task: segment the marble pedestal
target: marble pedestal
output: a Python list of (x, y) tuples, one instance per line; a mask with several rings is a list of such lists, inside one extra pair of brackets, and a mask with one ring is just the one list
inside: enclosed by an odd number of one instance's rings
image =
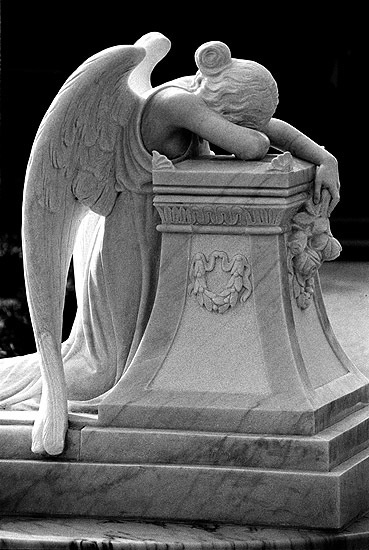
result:
[(314, 176), (314, 166), (296, 159), (286, 167), (274, 168), (276, 157), (269, 156), (262, 162), (242, 162), (230, 157), (189, 160), (174, 166), (168, 161), (159, 162), (154, 172), (155, 205), (161, 215), (163, 239), (159, 284), (154, 308), (146, 331), (134, 360), (116, 388), (99, 407), (99, 419), (102, 424), (116, 426), (247, 433), (313, 435), (343, 418), (368, 401), (368, 381), (348, 359), (332, 333), (321, 295), (318, 276), (307, 285), (313, 294), (304, 293), (312, 303), (302, 304), (294, 296), (299, 277), (292, 274), (287, 242), (291, 234), (291, 222), (300, 210), (304, 211)]
[(305, 286), (306, 302), (300, 301), (289, 243), (297, 213), (305, 213), (314, 172), (313, 166), (295, 159), (291, 166), (278, 166), (270, 156), (262, 162), (248, 163), (222, 158), (187, 161), (175, 167), (162, 158), (154, 170), (155, 202), (162, 219), (163, 244), (158, 292), (152, 315), (138, 352), (118, 386), (100, 406), (98, 419), (76, 419), (71, 422), (65, 454), (55, 459), (31, 456), (29, 449), (31, 423), (1, 425), (0, 474), (2, 480), (0, 509), (4, 514), (132, 518), (180, 521), (196, 521), (339, 529), (369, 508), (369, 427), (368, 382), (345, 355), (331, 330), (321, 295), (318, 275)]
[[(305, 231), (307, 252), (324, 259), (323, 247), (308, 248), (331, 237), (325, 214), (308, 204), (315, 169), (311, 165), (296, 159), (268, 156), (264, 161), (246, 163), (225, 156), (183, 162), (175, 167), (164, 158), (158, 159), (154, 175), (155, 205), (162, 219), (163, 244), (158, 292), (151, 318), (138, 352), (121, 382), (100, 407), (99, 420), (102, 425), (149, 430), (179, 430), (187, 443), (192, 438), (184, 432), (195, 432), (203, 448), (207, 449), (205, 432), (211, 442), (207, 464), (218, 465), (215, 456), (230, 435), (247, 446), (252, 440), (251, 463), (246, 447), (238, 448), (236, 462), (229, 451), (220, 471), (212, 470), (212, 481), (204, 482), (225, 506), (215, 513), (217, 520), (326, 527), (340, 527), (368, 507), (367, 415), (368, 381), (349, 360), (334, 336), (325, 310), (316, 269), (304, 278), (298, 268), (299, 257), (291, 242)], [(362, 445), (348, 444), (352, 451), (349, 461), (330, 449), (327, 454), (335, 459), (321, 467), (319, 457), (308, 459), (322, 433), (333, 426), (340, 427), (339, 445), (353, 433), (341, 420), (357, 418), (357, 414), (364, 416)], [(186, 475), (195, 483), (194, 471), (188, 468)], [(296, 450), (295, 443), (304, 447), (301, 455)], [(267, 448), (263, 460), (259, 453)], [(180, 456), (188, 456), (182, 448)]]

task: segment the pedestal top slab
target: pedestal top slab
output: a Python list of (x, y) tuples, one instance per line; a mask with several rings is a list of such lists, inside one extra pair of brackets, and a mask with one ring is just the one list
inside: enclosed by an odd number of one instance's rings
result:
[(267, 188), (288, 189), (311, 181), (315, 173), (314, 165), (291, 156), (288, 163), (278, 160), (285, 155), (274, 155), (270, 154), (260, 161), (246, 161), (239, 160), (232, 156), (215, 155), (186, 160), (173, 165), (169, 162), (162, 165), (154, 166), (153, 175), (154, 192), (158, 192), (157, 186), (169, 186), (173, 189), (177, 187), (185, 188), (198, 187), (216, 187), (219, 193), (219, 187), (242, 188)]

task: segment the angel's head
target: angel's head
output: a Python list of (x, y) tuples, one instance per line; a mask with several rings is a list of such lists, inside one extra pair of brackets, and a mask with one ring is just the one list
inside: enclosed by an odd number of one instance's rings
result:
[(206, 42), (196, 50), (195, 59), (198, 70), (191, 87), (191, 91), (199, 95), (211, 109), (221, 114), (229, 121), (239, 125), (262, 130), (272, 117), (278, 104), (278, 91), (276, 82), (270, 72), (257, 62), (232, 58), (228, 46), (222, 42)]

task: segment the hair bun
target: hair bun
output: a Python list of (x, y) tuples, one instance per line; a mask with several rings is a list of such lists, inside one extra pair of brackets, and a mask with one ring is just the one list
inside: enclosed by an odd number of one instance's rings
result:
[(202, 44), (195, 52), (195, 61), (198, 68), (204, 76), (213, 76), (220, 72), (232, 63), (231, 52), (229, 48), (225, 43), (217, 41), (213, 41)]

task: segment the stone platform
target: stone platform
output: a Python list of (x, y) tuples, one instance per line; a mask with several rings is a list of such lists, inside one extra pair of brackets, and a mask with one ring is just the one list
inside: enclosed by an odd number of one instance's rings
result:
[(315, 436), (267, 436), (164, 430), (148, 430), (87, 426), (81, 417), (71, 422), (65, 453), (56, 459), (34, 458), (29, 451), (32, 424), (20, 425), (1, 425), (2, 446), (0, 466), (1, 486), (0, 507), (1, 513), (10, 515), (99, 516), (184, 521), (202, 521), (297, 526), (320, 528), (340, 528), (369, 507), (369, 412), (366, 407)]
[[(314, 167), (297, 159), (288, 159), (286, 165), (272, 155), (262, 162), (243, 163), (230, 159), (194, 160), (175, 167), (164, 157), (154, 171), (155, 205), (161, 215), (163, 242), (158, 290), (152, 314), (136, 356), (120, 381), (99, 406), (98, 416), (71, 415), (65, 452), (56, 458), (31, 455), (30, 449), (32, 413), (1, 413), (0, 474), (1, 478), (0, 511), (9, 516), (88, 518), (105, 517), (122, 521), (229, 524), (335, 530), (339, 532), (369, 509), (369, 368), (365, 345), (367, 290), (365, 273), (360, 281), (360, 323), (356, 313), (351, 281), (343, 288), (340, 282), (332, 303), (337, 309), (342, 295), (350, 296), (340, 314), (340, 325), (345, 327), (343, 340), (338, 341), (330, 324), (316, 271), (323, 260), (333, 259), (341, 246), (332, 237), (322, 203), (314, 206), (310, 197)], [(360, 359), (354, 363), (345, 351), (345, 336), (352, 336), (351, 326), (356, 335), (348, 347)]]
[(228, 524), (202, 523), (139, 522), (122, 520), (70, 518), (47, 519), (43, 518), (0, 518), (0, 548), (10, 550), (168, 550), (308, 550), (369, 550), (369, 514), (365, 514), (341, 532), (295, 529), (280, 529), (257, 526), (241, 526)]
[[(22, 514), (49, 515), (54, 507), (62, 503), (60, 513), (71, 516), (66, 520), (46, 521), (51, 531), (61, 525), (74, 525), (77, 533), (80, 525), (90, 525), (102, 535), (102, 526), (114, 524), (73, 520), (73, 516), (88, 512), (104, 516), (115, 515), (121, 529), (123, 509), (111, 500), (108, 504), (103, 498), (108, 486), (117, 486), (116, 494), (127, 507), (125, 515), (133, 515), (129, 507), (139, 496), (139, 486), (143, 494), (155, 477), (163, 480), (163, 497), (174, 500), (191, 502), (191, 493), (197, 500), (203, 491), (203, 484), (187, 485), (187, 492), (182, 495), (184, 476), (177, 476), (186, 461), (190, 471), (196, 474), (198, 480), (208, 475), (212, 467), (223, 472), (223, 480), (227, 480), (227, 465), (237, 469), (236, 486), (247, 471), (260, 485), (260, 489), (252, 493), (253, 499), (265, 507), (278, 491), (278, 476), (284, 488), (286, 479), (283, 468), (293, 471), (292, 477), (313, 481), (310, 487), (328, 471), (332, 484), (339, 488), (338, 479), (345, 479), (345, 466), (352, 463), (352, 455), (359, 451), (361, 469), (368, 460), (366, 451), (360, 451), (369, 437), (367, 411), (363, 409), (313, 437), (314, 444), (307, 446), (312, 437), (266, 436), (259, 439), (256, 435), (192, 433), (187, 440), (181, 432), (151, 430), (140, 438), (141, 430), (100, 427), (95, 416), (72, 415), (66, 453), (57, 459), (36, 458), (30, 451), (31, 428), (33, 412), (1, 412), (1, 514), (20, 515), (18, 520), (3, 519), (3, 526), (9, 521), (20, 537), (25, 524), (32, 531), (40, 524), (37, 519), (27, 523)], [(367, 312), (367, 284), (369, 272), (369, 264), (348, 264), (338, 262), (322, 266), (321, 276), (328, 312), (332, 319), (334, 331), (341, 334), (342, 346), (356, 353), (355, 362), (364, 369), (369, 348), (368, 327), (364, 322)], [(284, 541), (292, 534), (302, 545), (302, 540), (327, 540), (327, 534), (312, 532), (310, 539), (296, 531), (272, 529), (252, 528), (253, 536), (270, 537), (278, 535)], [(295, 483), (295, 501), (284, 498), (284, 505), (293, 506), (299, 500), (302, 513), (307, 513), (308, 500), (300, 483)], [(360, 487), (362, 498), (368, 498), (368, 478), (360, 480), (358, 463), (356, 475), (348, 482)], [(204, 493), (204, 501), (209, 503), (208, 510), (215, 514), (218, 508), (215, 492)], [(156, 524), (127, 523), (135, 534), (142, 527), (144, 533), (151, 529), (159, 529)], [(249, 533), (252, 527), (231, 527), (235, 537)], [(170, 459), (177, 477), (170, 483), (171, 471), (162, 464)], [(84, 481), (85, 497), (75, 487), (76, 476)], [(324, 518), (334, 519), (331, 508), (322, 511)], [(341, 541), (351, 531), (349, 527), (336, 536)], [(284, 448), (285, 464), (280, 463), (280, 450)], [(125, 462), (125, 474), (119, 473), (120, 463)], [(211, 527), (219, 535), (224, 526)], [(153, 508), (146, 503), (147, 514), (152, 515)], [(364, 535), (362, 531), (347, 538), (358, 535), (360, 541)], [(184, 517), (189, 506), (183, 506), (183, 511)], [(165, 512), (155, 496), (161, 512)], [(188, 529), (194, 534), (193, 527), (182, 527)], [(151, 462), (151, 468), (147, 470), (147, 462)], [(222, 483), (218, 492), (222, 495)], [(359, 521), (358, 526), (367, 525)], [(313, 514), (319, 520), (319, 513)], [(136, 465), (131, 464), (135, 457)]]

